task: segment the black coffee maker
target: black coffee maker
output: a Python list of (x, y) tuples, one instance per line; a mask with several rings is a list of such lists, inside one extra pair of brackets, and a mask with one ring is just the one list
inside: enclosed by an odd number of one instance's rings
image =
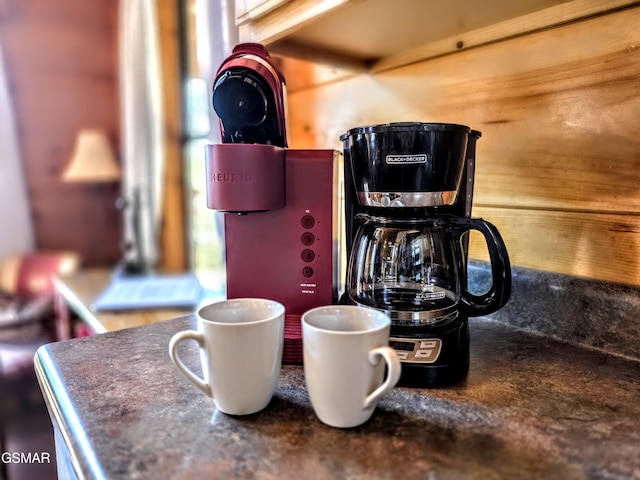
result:
[[(431, 387), (453, 384), (466, 378), (469, 367), (469, 342), (468, 317), (493, 313), (507, 303), (512, 288), (509, 258), (503, 241), (496, 227), (484, 220), (471, 218), (476, 143), (482, 134), (464, 125), (410, 122), (357, 127), (340, 136), (344, 146), (345, 180), (346, 238), (348, 266), (344, 301), (383, 310), (391, 316), (391, 346), (395, 348), (402, 362), (403, 371), (400, 386)], [(472, 229), (480, 232), (485, 238), (491, 262), (492, 286), (487, 292), (477, 293), (468, 291), (467, 264), (469, 233)]]

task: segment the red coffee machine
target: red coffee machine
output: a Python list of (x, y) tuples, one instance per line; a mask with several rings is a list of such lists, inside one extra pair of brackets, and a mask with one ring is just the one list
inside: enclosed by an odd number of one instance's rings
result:
[(224, 212), (227, 288), (227, 298), (256, 297), (277, 300), (286, 306), (284, 355), (283, 362), (302, 363), (302, 339), (300, 317), (308, 309), (337, 302), (342, 289), (345, 263), (340, 254), (346, 250), (340, 247), (343, 209), (341, 202), (342, 155), (334, 150), (296, 150), (287, 148), (285, 109), (286, 82), (262, 44), (239, 44), (218, 70), (213, 89), (213, 107), (219, 118), (223, 143), (206, 146), (207, 207)]

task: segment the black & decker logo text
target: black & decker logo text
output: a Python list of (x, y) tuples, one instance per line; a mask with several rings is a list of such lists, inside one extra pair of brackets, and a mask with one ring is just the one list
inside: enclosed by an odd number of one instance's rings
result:
[(390, 165), (395, 165), (418, 164), (423, 164), (427, 162), (427, 154), (414, 154), (412, 155), (387, 155), (385, 159), (386, 163)]

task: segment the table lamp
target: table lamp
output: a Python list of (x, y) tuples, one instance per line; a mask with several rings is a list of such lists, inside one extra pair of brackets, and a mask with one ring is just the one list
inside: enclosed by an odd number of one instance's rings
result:
[(121, 171), (105, 132), (91, 129), (92, 130), (82, 130), (78, 133), (73, 154), (70, 162), (62, 174), (62, 181), (69, 182), (100, 183), (116, 182), (120, 180), (121, 176)]
[[(72, 156), (67, 166), (62, 173), (61, 178), (63, 182), (74, 183), (98, 184), (98, 193), (102, 196), (106, 196), (110, 193), (106, 185), (116, 183), (122, 178), (121, 170), (107, 136), (104, 131), (95, 129), (83, 129), (78, 132)], [(99, 248), (99, 262), (104, 262), (107, 258), (104, 236), (100, 235)], [(102, 224), (106, 223), (106, 213), (101, 207), (104, 216)]]

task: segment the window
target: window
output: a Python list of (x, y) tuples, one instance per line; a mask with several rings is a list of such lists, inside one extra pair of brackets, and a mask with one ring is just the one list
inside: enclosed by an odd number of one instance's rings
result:
[[(182, 2), (183, 36), (184, 77), (183, 82), (185, 136), (183, 145), (186, 171), (186, 198), (191, 266), (208, 288), (217, 288), (224, 284), (224, 259), (223, 214), (207, 208), (204, 148), (209, 143), (219, 142), (219, 134), (217, 121), (211, 105), (211, 90), (217, 59), (221, 62), (228, 54), (222, 46), (228, 42), (230, 37), (223, 30), (228, 27), (224, 20), (228, 14), (219, 10), (225, 7), (225, 2), (212, 2), (205, 0), (190, 0)], [(224, 38), (216, 41), (216, 35)]]

